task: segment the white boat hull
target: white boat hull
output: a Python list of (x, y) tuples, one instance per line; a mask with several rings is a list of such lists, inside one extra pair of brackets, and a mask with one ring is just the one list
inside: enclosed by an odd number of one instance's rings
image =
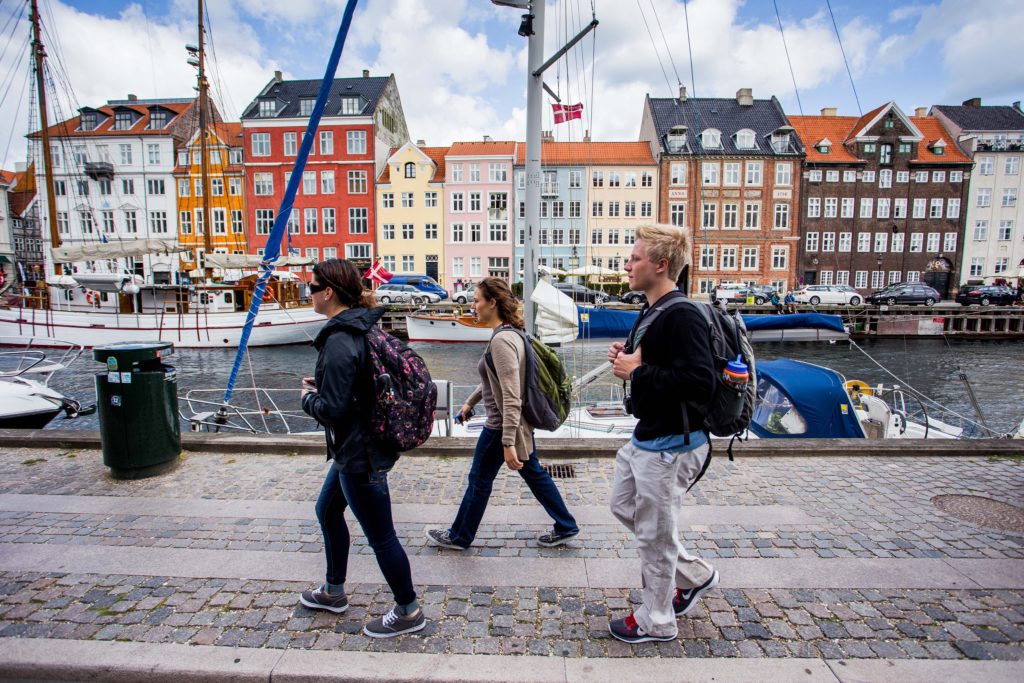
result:
[[(32, 336), (38, 346), (63, 347), (69, 342), (89, 347), (129, 341), (168, 341), (180, 348), (231, 348), (239, 345), (247, 312), (209, 312), (202, 310), (185, 314), (118, 314), (106, 311), (61, 311), (24, 308), (0, 309), (0, 336)], [(308, 307), (289, 309), (262, 309), (255, 321), (248, 346), (268, 346), (307, 343), (314, 339), (326, 319)]]
[(406, 317), (407, 333), (410, 342), (485, 342), (489, 341), (494, 330), (489, 327), (479, 327), (467, 324), (451, 316), (421, 316), (411, 315)]

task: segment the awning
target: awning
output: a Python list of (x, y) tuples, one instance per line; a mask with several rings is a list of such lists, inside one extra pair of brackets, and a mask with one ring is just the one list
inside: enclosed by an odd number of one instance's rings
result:
[(12, 264), (13, 262), (5, 255), (0, 254), (0, 264)]

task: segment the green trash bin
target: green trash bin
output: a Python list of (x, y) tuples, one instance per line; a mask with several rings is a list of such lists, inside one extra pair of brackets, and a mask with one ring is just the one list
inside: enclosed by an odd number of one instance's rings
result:
[(138, 479), (157, 475), (172, 468), (181, 451), (180, 425), (177, 404), (177, 385), (175, 368), (163, 362), (174, 351), (171, 342), (131, 342), (94, 348), (93, 358), (106, 364), (106, 371), (96, 375), (96, 390), (104, 465), (110, 468), (113, 477), (119, 479)]

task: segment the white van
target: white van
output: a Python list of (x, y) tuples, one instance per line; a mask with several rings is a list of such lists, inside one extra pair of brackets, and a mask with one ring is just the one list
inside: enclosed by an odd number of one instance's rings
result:
[(727, 301), (736, 297), (737, 292), (750, 288), (745, 283), (722, 283), (714, 290), (714, 300), (722, 299)]

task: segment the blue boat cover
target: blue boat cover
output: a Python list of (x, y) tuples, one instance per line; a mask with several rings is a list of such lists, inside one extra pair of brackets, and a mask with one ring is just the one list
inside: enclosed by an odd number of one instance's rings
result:
[(828, 368), (789, 359), (778, 359), (757, 362), (758, 398), (749, 429), (761, 438), (866, 438), (839, 374)]
[[(600, 307), (578, 306), (579, 326), (579, 338), (625, 338), (629, 333), (638, 315), (638, 311), (613, 309)], [(804, 313), (800, 314), (770, 315), (741, 315), (749, 331), (805, 329), (817, 329), (830, 330), (841, 333), (846, 331), (840, 316), (815, 313)]]

